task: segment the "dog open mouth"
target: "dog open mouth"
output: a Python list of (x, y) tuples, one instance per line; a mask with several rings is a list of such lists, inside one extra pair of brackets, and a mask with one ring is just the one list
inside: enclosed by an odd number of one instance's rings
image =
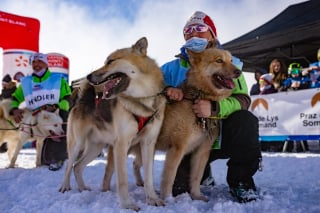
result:
[(99, 75), (91, 74), (87, 76), (87, 79), (91, 85), (93, 85), (98, 91), (103, 92), (103, 96), (102, 97), (103, 99), (107, 99), (111, 97), (112, 95), (116, 95), (126, 90), (126, 89), (129, 85), (130, 79), (125, 73), (121, 72), (117, 72), (117, 73), (112, 74), (105, 78), (104, 77), (101, 81), (101, 75)]
[(233, 89), (235, 86), (234, 81), (233, 83), (233, 78), (227, 78), (221, 75), (214, 74), (212, 77), (212, 82), (219, 88)]
[(60, 142), (61, 140), (61, 135), (56, 134), (54, 131), (50, 130), (49, 129), (50, 137), (51, 139), (56, 142)]

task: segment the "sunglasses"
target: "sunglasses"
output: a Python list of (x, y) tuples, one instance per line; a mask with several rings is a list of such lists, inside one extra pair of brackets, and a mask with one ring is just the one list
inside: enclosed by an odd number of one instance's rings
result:
[(187, 26), (183, 29), (183, 33), (186, 34), (190, 34), (194, 31), (202, 33), (203, 32), (207, 32), (209, 28), (208, 27), (207, 25), (197, 24), (199, 25), (191, 25)]

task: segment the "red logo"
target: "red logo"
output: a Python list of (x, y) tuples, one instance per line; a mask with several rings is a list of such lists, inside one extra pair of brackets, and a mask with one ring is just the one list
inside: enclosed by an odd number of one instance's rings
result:
[(23, 57), (21, 54), (19, 57), (15, 59), (16, 65), (18, 67), (27, 67), (28, 65), (28, 59), (23, 58)]

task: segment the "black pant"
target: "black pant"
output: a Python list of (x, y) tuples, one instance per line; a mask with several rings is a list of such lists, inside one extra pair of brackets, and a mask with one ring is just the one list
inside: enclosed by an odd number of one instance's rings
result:
[[(47, 165), (58, 162), (59, 161), (63, 161), (68, 158), (67, 153), (66, 137), (62, 137), (61, 136), (60, 141), (56, 141), (51, 138), (47, 138), (45, 139), (42, 151), (41, 162), (42, 164)], [(67, 122), (68, 112), (61, 110), (60, 109), (59, 113), (64, 122)], [(66, 126), (68, 126), (64, 123), (62, 127), (66, 134)]]
[[(228, 185), (232, 187), (235, 186), (240, 182), (253, 183), (253, 176), (258, 169), (261, 158), (261, 151), (259, 139), (258, 120), (252, 113), (246, 110), (241, 110), (235, 112), (222, 121), (222, 134), (221, 149), (212, 149), (207, 164), (203, 177), (204, 180), (209, 175), (211, 162), (217, 159), (229, 159), (227, 163), (228, 167), (227, 178)], [(188, 185), (190, 169), (190, 154), (184, 157), (178, 169), (175, 184), (178, 185)], [(187, 181), (187, 183), (182, 183), (182, 181)]]

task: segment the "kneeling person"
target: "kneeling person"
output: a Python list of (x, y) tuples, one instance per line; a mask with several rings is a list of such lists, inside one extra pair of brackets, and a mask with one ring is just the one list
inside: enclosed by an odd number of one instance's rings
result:
[[(21, 123), (23, 110), (19, 109), (20, 103), (25, 102), (27, 108), (34, 111), (45, 110), (52, 112), (59, 108), (59, 113), (65, 123), (66, 123), (69, 109), (69, 98), (71, 94), (71, 90), (66, 80), (62, 76), (61, 74), (55, 73), (51, 73), (48, 67), (47, 55), (40, 53), (34, 53), (30, 59), (33, 71), (32, 75), (30, 76), (23, 77), (19, 86), (12, 95), (12, 103), (10, 112), (14, 117), (15, 122)], [(42, 164), (49, 165), (49, 170), (55, 171), (61, 168), (65, 159), (67, 158), (66, 143), (66, 138), (63, 137), (57, 142), (48, 137), (45, 141), (42, 152)], [(62, 125), (65, 132), (66, 130), (66, 125)]]

